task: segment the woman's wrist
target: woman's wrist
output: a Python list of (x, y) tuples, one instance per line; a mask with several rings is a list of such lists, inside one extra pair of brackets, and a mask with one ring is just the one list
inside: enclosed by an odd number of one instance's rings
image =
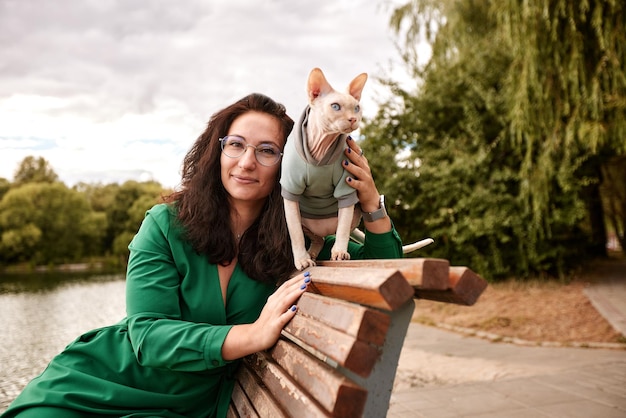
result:
[(366, 222), (374, 222), (380, 219), (387, 217), (386, 209), (385, 208), (384, 195), (380, 195), (378, 200), (375, 205), (365, 206), (361, 205), (362, 214), (363, 218)]
[(360, 203), (362, 211), (365, 212), (373, 212), (379, 209), (380, 207), (380, 196), (378, 196), (376, 200), (371, 199), (366, 202), (362, 202)]
[(255, 329), (255, 323), (250, 324), (239, 324), (232, 327), (225, 340), (222, 346), (222, 357), (224, 360), (231, 361), (244, 357), (255, 352), (260, 351), (266, 348), (262, 343), (262, 340), (258, 338), (259, 334)]
[(384, 195), (380, 195), (376, 205), (361, 206), (363, 221), (364, 219), (365, 228), (370, 232), (379, 234), (389, 232), (392, 228), (391, 221), (387, 214), (384, 201)]

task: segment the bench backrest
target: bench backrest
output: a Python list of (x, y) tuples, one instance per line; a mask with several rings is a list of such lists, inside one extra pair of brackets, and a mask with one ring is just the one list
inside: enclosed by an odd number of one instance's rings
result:
[(376, 260), (321, 262), (319, 266), (310, 268), (313, 281), (306, 293), (300, 298), (296, 315), (285, 328), (279, 341), (272, 349), (246, 357), (239, 368), (228, 417), (386, 417), (402, 345), (415, 307), (413, 299), (420, 297), (471, 306), (486, 287), (485, 281), (466, 267), (450, 267), (447, 260), (435, 259), (399, 259), (395, 260)]
[(318, 266), (309, 269), (314, 282), (300, 299), (296, 316), (284, 329), (283, 336), (271, 350), (246, 357), (237, 375), (237, 381), (229, 414), (234, 417), (324, 417), (331, 416), (352, 417), (365, 416), (380, 417), (386, 415), (401, 348), (414, 308), (414, 290), (401, 273), (393, 268), (341, 267)]

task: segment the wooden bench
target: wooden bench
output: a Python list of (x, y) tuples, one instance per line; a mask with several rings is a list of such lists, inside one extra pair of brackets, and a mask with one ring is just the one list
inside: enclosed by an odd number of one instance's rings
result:
[(246, 357), (238, 371), (228, 417), (384, 417), (387, 413), (400, 353), (415, 306), (414, 298), (423, 298), (472, 305), (486, 286), (486, 282), (468, 269), (450, 267), (446, 259), (399, 259), (323, 262), (311, 269), (312, 284), (299, 300), (297, 314), (285, 328), (278, 343), (269, 350)]

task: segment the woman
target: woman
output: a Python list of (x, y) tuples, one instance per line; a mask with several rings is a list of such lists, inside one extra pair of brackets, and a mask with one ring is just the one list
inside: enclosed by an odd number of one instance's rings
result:
[[(91, 331), (78, 338), (53, 360), (42, 374), (30, 382), (2, 417), (93, 417), (97, 416), (136, 417), (225, 417), (233, 386), (233, 377), (239, 358), (270, 347), (278, 340), (282, 328), (296, 313), (296, 302), (312, 279), (307, 272), (288, 279), (293, 272), (290, 247), (278, 182), (282, 150), (293, 125), (283, 106), (260, 94), (251, 94), (214, 115), (185, 158), (180, 190), (166, 198), (166, 202), (149, 210), (137, 234), (129, 245), (130, 255), (127, 272), (127, 317), (118, 324)], [(387, 216), (366, 224), (366, 244), (351, 246), (353, 258), (371, 257), (388, 258), (401, 256), (401, 243)], [(361, 156), (355, 141), (350, 141), (347, 167), (354, 177), (349, 182), (357, 189), (364, 211), (377, 210), (379, 197), (365, 158)]]

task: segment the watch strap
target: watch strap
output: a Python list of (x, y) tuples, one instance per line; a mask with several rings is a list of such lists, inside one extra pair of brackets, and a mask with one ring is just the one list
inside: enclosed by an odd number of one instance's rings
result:
[(362, 214), (363, 219), (368, 222), (373, 222), (377, 220), (381, 219), (387, 216), (387, 213), (385, 208), (384, 199), (384, 195), (380, 195), (380, 208), (372, 212), (367, 212), (363, 211)]

